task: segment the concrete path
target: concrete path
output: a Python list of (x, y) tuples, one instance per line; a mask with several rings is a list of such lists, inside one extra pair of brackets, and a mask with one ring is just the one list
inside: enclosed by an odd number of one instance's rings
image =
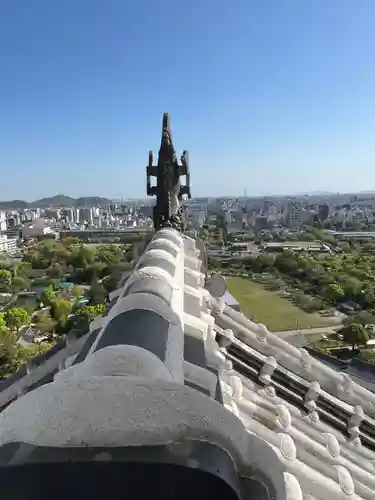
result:
[(284, 331), (278, 332), (274, 332), (289, 343), (297, 347), (302, 347), (307, 345), (320, 339), (323, 334), (335, 334), (337, 328), (341, 325), (337, 325), (333, 326), (315, 328), (296, 330)]
[(285, 331), (273, 332), (275, 333), (281, 337), (285, 337), (292, 336), (298, 334), (302, 334), (306, 336), (317, 334), (331, 333), (335, 333), (336, 329), (340, 327), (340, 325), (335, 325), (331, 326), (321, 327), (316, 328), (304, 329), (298, 329)]

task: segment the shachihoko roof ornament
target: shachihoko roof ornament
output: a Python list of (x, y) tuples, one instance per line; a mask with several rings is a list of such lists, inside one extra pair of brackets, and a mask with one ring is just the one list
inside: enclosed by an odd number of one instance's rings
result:
[[(184, 229), (184, 212), (183, 207), (180, 203), (184, 195), (191, 197), (190, 190), (190, 182), (189, 159), (188, 151), (183, 151), (181, 158), (181, 166), (178, 162), (172, 139), (170, 120), (170, 115), (164, 112), (163, 117), (161, 141), (158, 157), (158, 161), (156, 166), (153, 165), (153, 154), (151, 150), (149, 153), (149, 163), (147, 167), (147, 195), (152, 196), (156, 196), (156, 204), (154, 208), (154, 226), (156, 230), (165, 227), (173, 227), (180, 231)], [(181, 185), (181, 177), (186, 175), (186, 185)], [(152, 186), (151, 181), (152, 177), (156, 179), (156, 185)]]

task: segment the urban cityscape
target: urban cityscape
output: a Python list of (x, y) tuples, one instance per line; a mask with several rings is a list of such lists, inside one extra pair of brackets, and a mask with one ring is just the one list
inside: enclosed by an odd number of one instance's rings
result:
[[(321, 228), (328, 234), (346, 237), (371, 239), (375, 228), (375, 193), (361, 193), (357, 194), (323, 194), (277, 197), (243, 197), (197, 198), (184, 201), (188, 228), (199, 231), (205, 228), (212, 232), (220, 220), (225, 226), (225, 230), (232, 235), (245, 241), (253, 241), (260, 235), (267, 241), (272, 241), (274, 236), (279, 236), (291, 232), (297, 234), (303, 226), (310, 225)], [(153, 200), (110, 200), (98, 197), (81, 198), (76, 200), (61, 194), (30, 203), (17, 201), (0, 201), (0, 252), (11, 255), (15, 254), (20, 246), (34, 242), (39, 238), (48, 237), (58, 239), (65, 236), (78, 236), (85, 240), (125, 239), (127, 234), (152, 231)]]
[[(219, 269), (229, 280), (228, 299), (236, 308), (247, 293), (252, 297), (241, 306), (251, 312), (250, 317), (277, 332), (284, 332), (295, 345), (315, 345), (320, 351), (331, 352), (329, 338), (334, 334), (344, 338), (336, 330), (347, 322), (345, 313), (355, 314), (353, 318), (370, 332), (375, 322), (375, 288), (371, 280), (373, 252), (375, 248), (375, 194), (368, 193), (348, 194), (324, 194), (282, 197), (195, 198), (183, 201), (187, 233), (204, 241), (211, 269)], [(58, 298), (60, 294), (87, 306), (90, 301), (90, 286), (96, 295), (94, 305), (105, 302), (105, 294), (114, 290), (122, 271), (131, 269), (152, 237), (154, 200), (112, 200), (96, 197), (75, 199), (60, 195), (30, 203), (17, 201), (0, 202), (1, 308), (13, 311), (21, 303), (43, 304), (47, 302), (45, 294)], [(37, 341), (39, 351), (43, 346), (39, 339), (48, 340), (43, 347), (48, 348), (55, 335), (56, 324), (62, 331), (71, 325), (73, 302), (62, 304), (62, 317), (56, 308), (54, 319), (49, 313), (39, 316), (35, 310), (26, 310), (29, 323), (21, 326), (19, 341), (25, 345), (25, 338)], [(77, 276), (72, 270), (71, 254), (79, 251), (82, 255), (76, 258), (88, 267), (87, 277)], [(370, 349), (365, 352), (366, 361), (375, 363), (375, 350)], [(294, 260), (289, 271), (281, 261), (284, 255)], [(304, 276), (300, 268), (297, 274), (291, 269), (297, 264), (301, 269), (302, 261), (304, 267), (311, 267)], [(330, 270), (342, 273), (332, 275), (332, 282), (321, 274)], [(260, 283), (251, 287), (244, 281), (247, 276)], [(103, 255), (112, 262), (114, 268), (104, 266)], [(99, 269), (93, 271), (90, 265), (96, 258)], [(58, 279), (68, 288), (57, 291)], [(358, 339), (370, 334), (360, 331)], [(125, 264), (120, 262), (122, 254), (126, 256)], [(275, 296), (288, 296), (288, 301)], [(263, 296), (266, 289), (272, 293)], [(35, 314), (41, 321), (35, 322)]]

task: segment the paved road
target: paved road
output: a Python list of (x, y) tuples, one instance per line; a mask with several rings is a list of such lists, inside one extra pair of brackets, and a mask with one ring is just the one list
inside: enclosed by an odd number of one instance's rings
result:
[(334, 325), (330, 326), (316, 328), (306, 329), (300, 329), (285, 331), (277, 332), (273, 332), (282, 337), (286, 337), (291, 336), (298, 334), (302, 334), (306, 336), (317, 334), (331, 333), (335, 333), (336, 329), (341, 325)]
[(302, 347), (306, 345), (315, 341), (319, 340), (323, 334), (332, 334), (336, 333), (336, 329), (339, 325), (323, 327), (309, 329), (295, 330), (286, 331), (280, 332), (274, 332), (279, 336), (284, 339), (289, 343), (297, 347)]

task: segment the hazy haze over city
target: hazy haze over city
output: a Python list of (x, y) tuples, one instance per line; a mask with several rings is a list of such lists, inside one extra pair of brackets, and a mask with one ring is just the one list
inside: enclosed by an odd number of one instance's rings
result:
[(349, 192), (375, 189), (375, 122), (375, 71), (373, 61), (375, 34), (373, 27), (375, 4), (374, 0), (305, 0), (235, 0), (231, 3), (220, 0), (190, 0), (186, 2), (146, 0), (127, 2), (120, 0), (67, 0), (63, 2), (2, 0), (0, 8), (0, 54), (2, 65), (0, 88), (0, 166), (1, 172), (0, 199), (35, 199), (60, 193), (72, 196), (141, 197), (145, 195), (144, 169), (149, 149), (158, 150), (158, 131), (163, 110), (170, 112), (176, 149), (190, 151), (193, 195), (242, 195), (246, 186), (248, 196), (318, 191)]

